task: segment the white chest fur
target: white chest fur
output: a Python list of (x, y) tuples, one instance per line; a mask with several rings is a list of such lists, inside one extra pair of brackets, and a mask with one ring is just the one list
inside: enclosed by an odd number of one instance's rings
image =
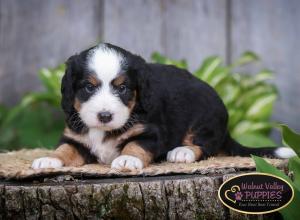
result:
[(112, 139), (106, 140), (104, 142), (105, 132), (97, 129), (90, 129), (88, 133), (84, 135), (79, 135), (74, 133), (68, 129), (69, 130), (65, 130), (65, 135), (87, 146), (90, 150), (92, 154), (96, 156), (99, 163), (106, 164), (111, 164), (111, 163), (114, 159), (120, 155), (120, 153), (118, 149), (117, 148), (117, 144), (118, 144), (117, 140)]
[(91, 151), (98, 159), (98, 163), (110, 164), (116, 157), (120, 155), (120, 151), (116, 148), (117, 142), (116, 140), (112, 140), (112, 139), (104, 141), (103, 140), (106, 134), (102, 131), (97, 130), (99, 129), (90, 129), (89, 133), (87, 135), (89, 140), (88, 147), (89, 145)]

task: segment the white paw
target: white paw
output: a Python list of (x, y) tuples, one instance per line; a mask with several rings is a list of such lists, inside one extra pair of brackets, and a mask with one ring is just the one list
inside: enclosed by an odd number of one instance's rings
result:
[(143, 161), (138, 158), (133, 156), (127, 155), (121, 155), (112, 161), (111, 168), (116, 169), (131, 169), (129, 170), (138, 169), (142, 169), (144, 166)]
[(52, 157), (43, 157), (34, 160), (31, 166), (33, 169), (48, 168), (59, 168), (63, 166), (63, 162), (60, 159)]
[(167, 157), (167, 161), (172, 162), (179, 162), (190, 163), (195, 162), (196, 157), (194, 152), (190, 149), (186, 147), (182, 146), (184, 147), (177, 147), (172, 150), (168, 152)]

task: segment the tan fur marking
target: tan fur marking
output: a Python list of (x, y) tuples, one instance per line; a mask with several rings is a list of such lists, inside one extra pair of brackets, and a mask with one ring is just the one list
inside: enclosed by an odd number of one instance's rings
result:
[(121, 134), (108, 134), (104, 137), (103, 142), (103, 143), (107, 141), (112, 139), (116, 139), (117, 141), (117, 145), (121, 144), (121, 143), (130, 138), (138, 135), (143, 133), (144, 131), (144, 125), (142, 124), (136, 124), (129, 128), (128, 130)]
[(187, 145), (186, 147), (193, 151), (195, 153), (195, 157), (196, 161), (200, 159), (203, 154), (202, 150), (200, 149), (202, 148), (196, 145), (191, 146)]
[(62, 144), (53, 152), (52, 156), (53, 156), (63, 161), (65, 167), (66, 166), (80, 166), (84, 164), (84, 160), (83, 158), (73, 146), (69, 144)]
[(86, 144), (86, 138), (83, 137), (83, 135), (77, 134), (72, 131), (71, 130), (70, 128), (66, 127), (64, 130), (64, 136), (65, 136), (74, 140), (82, 144), (84, 144), (85, 147)]
[(118, 137), (117, 140), (120, 144), (121, 143), (126, 140), (130, 138), (138, 135), (143, 133), (145, 128), (143, 124), (135, 124), (135, 125), (125, 132)]
[(136, 103), (136, 91), (134, 91), (134, 94), (133, 99), (128, 102), (128, 106), (131, 113)]
[(126, 78), (124, 74), (123, 74), (121, 75), (120, 75), (113, 80), (112, 83), (114, 86), (118, 86), (124, 83)]
[(201, 157), (203, 153), (200, 146), (196, 145), (193, 143), (194, 135), (192, 131), (190, 130), (189, 130), (186, 135), (184, 139), (182, 144), (191, 150), (195, 153), (195, 156), (196, 160), (199, 160)]
[(95, 75), (91, 74), (90, 76), (89, 74), (88, 80), (92, 85), (96, 86), (100, 85), (100, 81), (99, 80)]
[(74, 108), (79, 112), (81, 108), (81, 104), (79, 100), (76, 98), (75, 97)]
[(131, 142), (127, 144), (121, 152), (121, 155), (128, 155), (137, 157), (143, 161), (144, 167), (148, 166), (152, 160), (153, 156), (151, 153), (143, 149), (140, 145), (135, 142)]

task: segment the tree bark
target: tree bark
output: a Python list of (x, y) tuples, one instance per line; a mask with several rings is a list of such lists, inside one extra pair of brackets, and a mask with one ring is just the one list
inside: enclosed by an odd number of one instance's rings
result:
[(80, 180), (66, 181), (72, 179), (66, 176), (62, 178), (48, 179), (48, 181), (42, 183), (36, 182), (0, 182), (0, 219), (114, 219), (213, 219), (260, 219), (264, 218), (269, 219), (274, 218), (274, 214), (265, 215), (263, 216), (239, 214), (223, 206), (217, 196), (217, 191), (221, 183), (228, 178), (239, 173), (239, 172), (231, 174), (222, 174), (202, 175), (198, 174), (152, 177), (146, 177)]

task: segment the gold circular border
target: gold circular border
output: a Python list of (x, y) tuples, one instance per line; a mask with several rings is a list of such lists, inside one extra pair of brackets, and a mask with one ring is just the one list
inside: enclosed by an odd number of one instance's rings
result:
[[(221, 184), (221, 185), (218, 190), (218, 197), (219, 199), (222, 203), (224, 205), (228, 208), (232, 210), (236, 211), (240, 213), (249, 214), (264, 214), (271, 213), (277, 211), (278, 211), (284, 208), (290, 204), (294, 197), (294, 190), (292, 185), (286, 180), (281, 177), (279, 177), (275, 175), (267, 173), (251, 172), (252, 173), (241, 174), (230, 178)], [(222, 199), (220, 195), (220, 190), (223, 186), (226, 183), (231, 180), (241, 176), (246, 176), (249, 175), (254, 175), (271, 176), (281, 180), (286, 183), (290, 187), (292, 191), (292, 195), (290, 200), (283, 206), (273, 210), (261, 212), (252, 212), (242, 211), (231, 207), (225, 203)]]

